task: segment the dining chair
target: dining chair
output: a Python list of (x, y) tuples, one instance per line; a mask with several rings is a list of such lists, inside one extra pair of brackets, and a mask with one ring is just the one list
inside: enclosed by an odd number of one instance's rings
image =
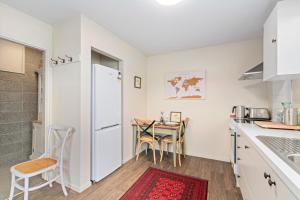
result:
[[(17, 164), (11, 167), (11, 187), (10, 191), (9, 200), (12, 200), (14, 195), (14, 189), (16, 188), (24, 192), (24, 200), (28, 200), (29, 195), (29, 191), (33, 191), (39, 189), (48, 185), (52, 187), (53, 182), (60, 178), (61, 187), (64, 194), (66, 197), (68, 194), (65, 185), (63, 173), (63, 163), (64, 147), (67, 139), (70, 135), (73, 129), (70, 127), (59, 125), (50, 125), (48, 132), (48, 143), (46, 152), (37, 159)], [(36, 186), (29, 188), (29, 178), (46, 173), (50, 173), (53, 172), (57, 172), (55, 177), (53, 178), (49, 176), (49, 180), (46, 182)], [(18, 183), (20, 180), (24, 180), (24, 186), (22, 186)], [(58, 151), (58, 155), (54, 154)], [(59, 148), (58, 150), (55, 148)]]
[[(184, 135), (186, 131), (186, 128), (188, 124), (189, 120), (189, 118), (185, 118), (187, 119), (181, 121), (178, 133), (177, 138), (176, 144), (177, 152), (173, 152), (176, 153), (178, 156), (179, 166), (181, 166), (181, 155), (182, 153), (185, 158), (184, 143)], [(173, 143), (172, 136), (167, 136), (162, 138), (161, 137), (160, 144), (160, 162), (162, 161), (164, 152), (164, 148), (167, 144), (167, 149), (169, 145)]]
[(136, 122), (137, 130), (137, 136), (136, 155), (136, 160), (138, 160), (141, 149), (142, 144), (146, 143), (147, 144), (146, 153), (147, 154), (148, 145), (150, 145), (152, 149), (153, 153), (153, 156), (154, 164), (156, 164), (156, 156), (155, 152), (156, 148), (156, 143), (159, 143), (160, 139), (160, 136), (155, 134), (155, 125), (158, 123), (154, 120), (136, 119), (133, 120)]

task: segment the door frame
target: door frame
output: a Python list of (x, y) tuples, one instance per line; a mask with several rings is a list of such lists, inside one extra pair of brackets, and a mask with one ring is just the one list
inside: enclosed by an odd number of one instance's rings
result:
[(44, 90), (42, 98), (44, 99), (42, 107), (42, 111), (43, 115), (42, 116), (42, 120), (44, 136), (44, 141), (45, 149), (46, 151), (47, 137), (46, 137), (48, 130), (48, 126), (51, 124), (52, 120), (51, 114), (52, 106), (52, 69), (49, 62), (47, 62), (51, 57), (51, 50), (36, 46), (30, 43), (26, 43), (26, 42), (11, 38), (0, 35), (0, 38), (6, 40), (22, 45), (26, 47), (33, 48), (38, 50), (42, 52), (43, 58), (43, 64), (42, 69), (44, 76), (42, 82), (42, 86)]
[[(42, 127), (44, 138), (44, 152), (48, 151), (47, 150), (48, 136), (47, 138), (48, 132), (48, 128), (52, 122), (52, 82), (53, 78), (52, 73), (52, 68), (49, 61), (52, 55), (52, 45), (47, 48), (39, 46), (37, 46), (31, 43), (28, 43), (24, 41), (9, 37), (3, 36), (5, 35), (0, 34), (0, 38), (6, 40), (22, 45), (26, 47), (33, 48), (38, 50), (42, 52), (43, 61), (42, 72), (43, 70), (44, 77), (42, 81), (43, 95), (42, 97), (44, 101), (43, 100), (42, 109)], [(41, 177), (46, 180), (48, 180), (48, 178), (45, 174)], [(15, 196), (18, 195), (17, 193)]]

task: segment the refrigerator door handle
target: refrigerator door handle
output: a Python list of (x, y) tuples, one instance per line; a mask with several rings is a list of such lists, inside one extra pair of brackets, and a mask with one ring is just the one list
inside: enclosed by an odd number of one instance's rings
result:
[(115, 125), (104, 126), (106, 127), (101, 127), (101, 128), (96, 130), (96, 131), (103, 130), (117, 126), (121, 125), (119, 124), (113, 124)]

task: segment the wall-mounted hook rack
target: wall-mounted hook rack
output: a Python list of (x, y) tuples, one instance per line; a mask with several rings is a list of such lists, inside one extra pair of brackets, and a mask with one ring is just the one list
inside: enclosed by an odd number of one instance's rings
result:
[(58, 56), (58, 58), (61, 63), (65, 63), (65, 59)]
[(58, 61), (52, 58), (51, 59), (52, 64), (53, 64), (57, 65), (58, 63)]
[(67, 57), (68, 62), (72, 62), (73, 60), (73, 58), (71, 56), (65, 55), (66, 59)]
[(71, 64), (80, 62), (80, 55), (74, 57), (75, 56), (70, 56), (66, 54), (65, 53), (65, 58), (62, 57), (64, 56), (60, 56), (56, 57), (58, 58), (57, 60), (52, 58), (51, 59), (50, 64), (52, 64), (52, 67), (57, 66), (62, 66)]

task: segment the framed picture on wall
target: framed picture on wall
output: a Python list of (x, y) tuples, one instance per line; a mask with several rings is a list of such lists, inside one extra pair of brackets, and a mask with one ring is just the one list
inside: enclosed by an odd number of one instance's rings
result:
[(180, 100), (201, 100), (205, 99), (206, 89), (206, 82), (205, 73), (206, 73), (204, 69), (200, 70), (194, 71), (192, 71), (172, 72), (165, 75), (165, 91), (166, 97), (167, 99)]
[(134, 87), (140, 89), (141, 89), (141, 80), (142, 82), (141, 77), (135, 76), (134, 76)]
[(180, 123), (181, 121), (181, 112), (170, 112), (170, 121), (173, 122)]

